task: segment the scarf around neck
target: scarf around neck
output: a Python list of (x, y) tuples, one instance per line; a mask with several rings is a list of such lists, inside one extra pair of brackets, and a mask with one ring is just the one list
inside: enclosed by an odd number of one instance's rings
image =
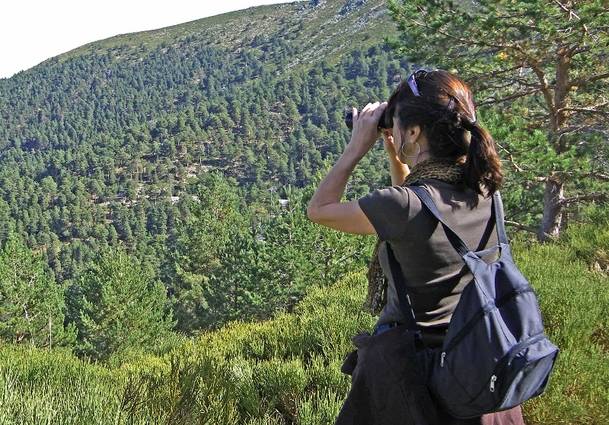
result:
[[(437, 179), (448, 183), (455, 184), (463, 182), (464, 178), (464, 174), (462, 165), (456, 164), (455, 159), (447, 158), (429, 158), (415, 165), (404, 181), (401, 186), (404, 187), (412, 184), (421, 179)], [(369, 265), (367, 276), (368, 280), (368, 292), (364, 305), (364, 309), (375, 315), (379, 314), (387, 301), (387, 287), (388, 281), (381, 268), (378, 256), (381, 242), (378, 238)]]

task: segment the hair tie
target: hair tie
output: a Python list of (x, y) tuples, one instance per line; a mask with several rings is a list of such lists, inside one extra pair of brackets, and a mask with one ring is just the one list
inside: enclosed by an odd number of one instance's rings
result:
[(470, 121), (466, 119), (462, 119), (461, 123), (463, 128), (470, 131), (476, 126), (477, 120), (475, 119), (472, 121)]

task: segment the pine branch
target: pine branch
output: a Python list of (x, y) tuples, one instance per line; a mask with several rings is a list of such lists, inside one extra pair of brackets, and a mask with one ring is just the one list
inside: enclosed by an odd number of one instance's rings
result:
[(564, 127), (557, 132), (557, 136), (561, 137), (564, 135), (576, 133), (583, 131), (590, 131), (599, 132), (607, 135), (607, 129), (600, 125), (596, 124), (584, 124), (582, 125), (577, 125)]
[(609, 111), (599, 110), (592, 108), (565, 108), (562, 110), (568, 111), (586, 113), (595, 114), (605, 116), (609, 116)]
[(569, 19), (570, 21), (573, 16), (579, 20), (580, 20), (580, 17), (571, 9), (561, 3), (557, 0), (554, 0), (555, 3), (559, 5), (561, 9), (562, 9), (569, 14)]
[(609, 72), (605, 72), (607, 73), (598, 74), (587, 78), (572, 80), (569, 85), (569, 88), (575, 86), (579, 87), (583, 87), (595, 81), (607, 78), (609, 78)]
[(601, 173), (599, 173), (591, 172), (584, 176), (590, 178), (591, 178), (602, 181), (609, 182), (609, 175)]
[(592, 50), (592, 46), (590, 45), (579, 45), (581, 46), (574, 45), (573, 49), (570, 52), (570, 57), (572, 57), (578, 54), (586, 52)]
[(465, 46), (485, 47), (494, 49), (495, 50), (511, 50), (516, 51), (522, 54), (527, 63), (532, 59), (531, 55), (518, 43), (494, 43), (486, 41), (484, 37), (476, 37), (464, 38), (447, 32), (439, 28), (433, 28), (424, 22), (415, 19), (409, 22), (411, 22), (430, 31), (443, 35), (445, 37), (461, 43)]
[(533, 94), (541, 91), (541, 88), (537, 88), (532, 90), (521, 92), (515, 93), (511, 95), (499, 99), (492, 97), (490, 97), (485, 100), (476, 104), (479, 106), (490, 104), (496, 104), (504, 102)]
[(505, 224), (514, 227), (518, 230), (521, 230), (537, 234), (537, 229), (534, 228), (530, 226), (524, 225), (520, 223), (514, 221), (508, 220), (504, 220)]
[(574, 203), (593, 201), (599, 201), (603, 202), (609, 199), (609, 193), (605, 192), (595, 192), (588, 194), (578, 195), (571, 197), (562, 199), (559, 203), (562, 206), (570, 205)]
[(578, 178), (576, 179), (587, 178), (597, 180), (605, 182), (609, 182), (609, 175), (603, 173), (597, 172), (592, 172), (581, 174), (570, 172), (560, 171), (562, 172), (558, 172), (564, 180), (569, 179)]
[(609, 111), (598, 109), (608, 105), (609, 105), (609, 100), (589, 107), (565, 107), (557, 109), (557, 113), (564, 111), (589, 113), (605, 115), (609, 115)]
[(550, 87), (545, 74), (539, 63), (535, 61), (531, 61), (529, 64), (538, 78), (540, 85), (539, 90), (543, 93), (547, 108), (551, 113), (551, 117), (556, 115), (553, 93), (550, 91)]
[(492, 86), (489, 82), (500, 81), (504, 81), (507, 77), (503, 74), (507, 74), (507, 76), (521, 68), (521, 65), (517, 65), (506, 69), (490, 70), (482, 72), (473, 72), (469, 73), (464, 77), (464, 81), (469, 85), (478, 87), (478, 90), (489, 90)]
[(508, 160), (517, 171), (521, 173), (525, 171), (523, 168), (516, 163), (511, 152), (497, 141), (495, 141), (496, 145), (507, 154), (508, 158)]

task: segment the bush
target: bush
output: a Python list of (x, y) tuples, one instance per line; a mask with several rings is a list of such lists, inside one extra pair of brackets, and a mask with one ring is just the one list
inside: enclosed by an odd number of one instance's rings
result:
[[(286, 424), (319, 425), (332, 423), (339, 411), (349, 389), (350, 379), (339, 371), (345, 355), (352, 349), (350, 337), (359, 331), (372, 328), (375, 318), (361, 311), (366, 286), (364, 270), (346, 276), (330, 288), (313, 288), (292, 314), (282, 313), (272, 320), (255, 323), (232, 322), (218, 331), (204, 333), (158, 356), (130, 354), (112, 365), (102, 366), (83, 362), (64, 352), (48, 352), (12, 347), (0, 347), (0, 399), (3, 407), (0, 413), (0, 423), (47, 424), (83, 423), (132, 424)], [(537, 292), (548, 334), (561, 350), (546, 393), (525, 403), (523, 408), (527, 425), (609, 424), (608, 365), (609, 337), (609, 296), (607, 276), (590, 270), (589, 265), (579, 257), (578, 249), (564, 244), (544, 245), (518, 240), (512, 245), (516, 261)]]

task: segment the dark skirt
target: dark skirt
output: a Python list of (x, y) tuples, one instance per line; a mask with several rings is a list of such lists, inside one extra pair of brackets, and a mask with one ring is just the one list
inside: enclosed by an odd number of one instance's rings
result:
[(429, 391), (425, 383), (427, 372), (417, 357), (420, 347), (416, 345), (412, 333), (400, 326), (372, 336), (368, 333), (358, 334), (352, 339), (357, 349), (348, 356), (343, 364), (342, 371), (352, 377), (351, 388), (334, 425), (525, 425), (520, 405), (508, 410), (484, 415), (478, 418), (462, 419), (454, 418), (440, 408)]

